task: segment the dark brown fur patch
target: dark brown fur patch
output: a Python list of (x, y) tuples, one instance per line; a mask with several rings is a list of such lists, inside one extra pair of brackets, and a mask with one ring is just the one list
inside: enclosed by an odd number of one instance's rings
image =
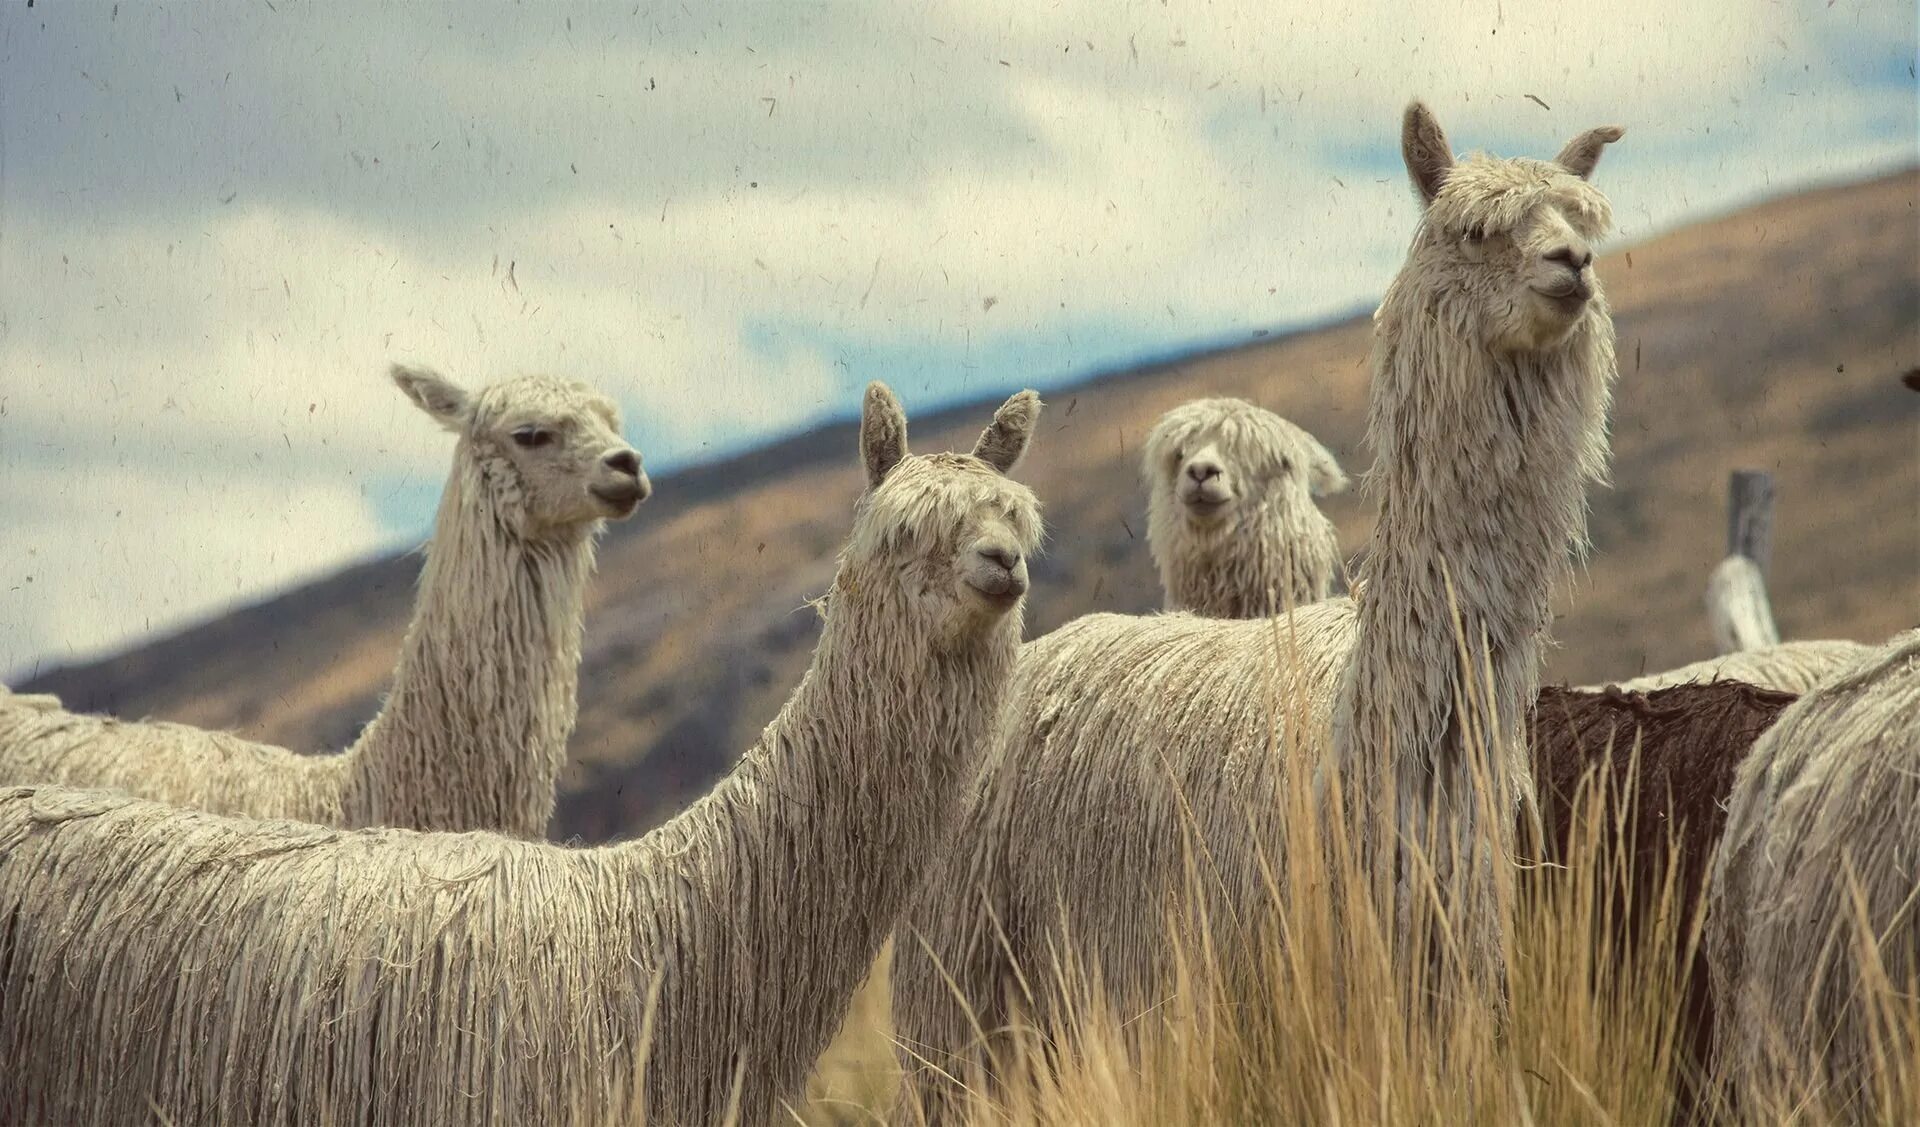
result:
[[(1615, 920), (1628, 913), (1615, 938), (1630, 944), (1660, 896), (1671, 858), (1680, 865), (1675, 893), (1683, 910), (1676, 933), (1683, 944), (1691, 931), (1717, 844), (1725, 828), (1727, 802), (1737, 768), (1758, 738), (1797, 697), (1733, 681), (1681, 685), (1646, 693), (1547, 687), (1538, 695), (1528, 734), (1543, 827), (1545, 860), (1563, 857), (1575, 823), (1582, 783), (1593, 773), (1609, 787), (1603, 847), (1625, 850), (1631, 889), (1614, 903)], [(1698, 1073), (1711, 1049), (1713, 1002), (1702, 943), (1687, 970), (1687, 1003), (1680, 1035), (1683, 1073)], [(1684, 1075), (1678, 1118), (1685, 1121), (1696, 1098), (1690, 1081)], [(1628, 795), (1625, 840), (1614, 829), (1621, 795)]]

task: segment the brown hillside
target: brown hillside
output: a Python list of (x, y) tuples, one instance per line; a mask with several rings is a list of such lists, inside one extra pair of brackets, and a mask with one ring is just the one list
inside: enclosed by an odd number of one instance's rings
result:
[[(1702, 605), (1703, 581), (1723, 550), (1723, 490), (1728, 469), (1753, 466), (1774, 472), (1779, 502), (1771, 591), (1784, 636), (1877, 639), (1920, 621), (1920, 398), (1901, 384), (1920, 359), (1920, 171), (1795, 196), (1684, 229), (1603, 261), (1601, 271), (1615, 308), (1623, 370), (1614, 416), (1614, 487), (1593, 496), (1595, 556), (1573, 591), (1563, 592), (1550, 677), (1578, 681), (1674, 666), (1712, 652)], [(660, 481), (659, 496), (607, 541), (591, 607), (579, 726), (555, 835), (598, 839), (641, 831), (703, 791), (773, 714), (805, 665), (816, 627), (805, 601), (824, 588), (860, 482), (850, 427), (843, 424)], [(1189, 397), (1233, 393), (1263, 402), (1322, 436), (1351, 472), (1362, 471), (1367, 322), (1362, 320), (1103, 379), (1052, 396), (1042, 433), (1021, 473), (1046, 503), (1051, 542), (1036, 569), (1029, 630), (1040, 633), (1089, 610), (1145, 611), (1156, 603), (1136, 462), (1138, 441), (1159, 412)], [(408, 607), (417, 561), (410, 557), (367, 565), (112, 660), (42, 676), (31, 688), (62, 693), (72, 706), (187, 720), (305, 749), (341, 746), (377, 707)], [(972, 441), (983, 413), (975, 408), (916, 420), (915, 447), (934, 450)], [(1357, 492), (1329, 505), (1350, 552), (1364, 543), (1371, 517)]]

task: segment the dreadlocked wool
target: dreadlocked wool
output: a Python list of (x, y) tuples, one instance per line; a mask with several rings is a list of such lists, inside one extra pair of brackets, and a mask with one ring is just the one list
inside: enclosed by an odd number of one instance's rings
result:
[(1028, 556), (1041, 535), (1034, 496), (1002, 475), (1025, 448), (1040, 407), (1031, 391), (1008, 400), (972, 455), (908, 455), (904, 414), (878, 383), (868, 389), (861, 441), (869, 482), (831, 588), (812, 665), (786, 705), (728, 779), (677, 818), (636, 842), (582, 851), (489, 835), (330, 828), (219, 817), (115, 795), (53, 787), (0, 789), (0, 1122), (54, 1123), (228, 1122), (301, 1124), (660, 1123), (769, 1122), (804, 1079), (930, 858), (947, 837), (957, 787), (970, 776), (1018, 649)]

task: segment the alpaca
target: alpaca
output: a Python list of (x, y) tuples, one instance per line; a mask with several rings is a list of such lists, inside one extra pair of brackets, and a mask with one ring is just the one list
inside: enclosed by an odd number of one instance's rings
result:
[[(1697, 1083), (1709, 1064), (1716, 1016), (1705, 951), (1695, 941), (1695, 920), (1714, 852), (1726, 824), (1726, 803), (1737, 768), (1795, 697), (1731, 679), (1632, 692), (1610, 687), (1596, 692), (1551, 685), (1540, 690), (1529, 720), (1529, 746), (1538, 792), (1544, 865), (1522, 863), (1522, 880), (1556, 879), (1584, 813), (1598, 818), (1598, 847), (1588, 861), (1624, 857), (1623, 887), (1600, 888), (1613, 894), (1614, 906), (1605, 917), (1615, 926), (1616, 958), (1627, 958), (1653, 934), (1671, 941), (1669, 963), (1685, 972), (1684, 1008), (1679, 1018), (1681, 1122), (1703, 1094)], [(1590, 778), (1603, 789), (1604, 805), (1583, 810), (1579, 803)], [(1670, 877), (1672, 916), (1661, 912)]]
[(908, 453), (905, 414), (878, 382), (867, 388), (860, 440), (868, 485), (823, 607), (821, 637), (800, 687), (727, 779), (674, 820), (633, 843), (580, 850), (489, 835), (334, 829), (223, 818), (108, 794), (49, 787), (0, 791), (0, 928), (0, 1117), (7, 1122), (219, 1122), (400, 1124), (602, 1122), (643, 1114), (649, 1123), (769, 1122), (804, 1080), (926, 865), (946, 840), (959, 787), (970, 775), (1018, 651), (1029, 556), (1041, 537), (1033, 493), (1004, 477), (1025, 450), (1041, 405), (1030, 390), (1006, 401), (970, 455)]
[(1801, 640), (1701, 660), (1666, 671), (1615, 682), (1579, 686), (1582, 690), (1597, 692), (1612, 688), (1630, 692), (1646, 692), (1681, 684), (1722, 680), (1739, 681), (1774, 691), (1804, 694), (1832, 675), (1856, 665), (1874, 651), (1874, 647), (1843, 640)]
[[(1201, 883), (1217, 919), (1238, 918), (1265, 898), (1266, 868), (1283, 837), (1273, 805), (1291, 748), (1333, 743), (1351, 797), (1373, 789), (1402, 794), (1401, 813), (1467, 822), (1455, 840), (1511, 836), (1511, 799), (1530, 789), (1520, 728), (1537, 686), (1552, 585), (1585, 543), (1585, 485), (1605, 477), (1606, 420), (1615, 373), (1612, 322), (1590, 267), (1590, 244), (1610, 226), (1610, 205), (1586, 180), (1618, 128), (1596, 128), (1570, 142), (1553, 163), (1475, 155), (1457, 164), (1432, 113), (1415, 102), (1403, 120), (1403, 153), (1426, 210), (1406, 263), (1375, 316), (1369, 436), (1376, 460), (1367, 484), (1381, 511), (1356, 597), (1322, 600), (1273, 619), (1232, 621), (1182, 615), (1089, 615), (1025, 646), (993, 747), (963, 810), (958, 850), (940, 860), (895, 944), (894, 1012), (908, 1079), (900, 1115), (946, 1116), (958, 1091), (949, 1077), (988, 1069), (1014, 998), (1044, 1028), (1066, 1004), (1047, 995), (1055, 954), (1070, 950), (1107, 992), (1116, 1012), (1142, 1013), (1169, 992), (1164, 906), (1187, 889), (1187, 838), (1210, 867)], [(1499, 935), (1480, 888), (1465, 880), (1455, 890), (1474, 925), (1467, 957), (1485, 964)], [(1454, 706), (1461, 673), (1455, 614), (1470, 644), (1483, 715), (1469, 718)], [(1508, 784), (1484, 819), (1466, 807), (1468, 776), (1475, 768)], [(1494, 747), (1516, 751), (1507, 763), (1489, 764)]]
[(1349, 482), (1331, 453), (1310, 434), (1272, 412), (1237, 398), (1192, 400), (1163, 414), (1146, 439), (1142, 470), (1149, 492), (1147, 541), (1161, 577), (1166, 609), (1222, 618), (1254, 618), (1328, 597), (1341, 562), (1336, 529), (1314, 504), (1313, 497), (1343, 492)]
[[(1920, 1058), (1910, 1006), (1920, 983), (1920, 911), (1916, 911), (1920, 842), (1920, 630), (1910, 630), (1804, 696), (1768, 731), (1739, 770), (1728, 805), (1727, 828), (1713, 863), (1707, 941), (1716, 991), (1729, 1014), (1719, 1062), (1737, 1099), (1754, 1101), (1756, 1115), (1811, 1099), (1839, 1118), (1893, 1121), (1902, 1113), (1877, 1101), (1920, 1082), (1912, 1063)], [(1901, 1067), (1906, 1075), (1878, 1075), (1878, 1061)], [(1897, 1090), (1877, 1092), (1876, 1078)]]
[(603, 522), (629, 517), (652, 490), (637, 452), (622, 440), (615, 404), (583, 384), (538, 375), (508, 379), (471, 394), (429, 370), (394, 365), (390, 376), (413, 403), (459, 437), (391, 692), (379, 713), (343, 755), (310, 756), (180, 724), (118, 720), (63, 711), (53, 698), (0, 695), (0, 781), (106, 788), (175, 805), (239, 816), (296, 820), (348, 828), (381, 825), (427, 830), (487, 829), (531, 839), (544, 836), (574, 719), (584, 599)]

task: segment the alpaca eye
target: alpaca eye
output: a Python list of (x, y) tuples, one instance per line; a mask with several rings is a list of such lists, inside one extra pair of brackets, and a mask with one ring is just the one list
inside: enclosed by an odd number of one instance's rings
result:
[(548, 444), (552, 437), (552, 432), (546, 429), (535, 426), (529, 425), (515, 429), (511, 434), (513, 441), (518, 445), (524, 448), (537, 448)]
[(1475, 225), (1468, 228), (1465, 234), (1466, 239), (1473, 243), (1480, 243), (1484, 241), (1486, 237), (1486, 232), (1484, 227), (1480, 225)]

